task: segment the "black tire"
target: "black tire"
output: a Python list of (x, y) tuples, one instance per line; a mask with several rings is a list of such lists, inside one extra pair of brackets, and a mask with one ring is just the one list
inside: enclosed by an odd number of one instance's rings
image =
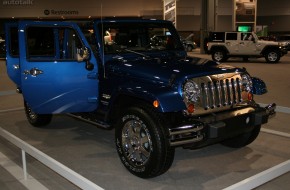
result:
[(187, 52), (191, 52), (193, 49), (194, 48), (190, 45), (186, 45), (188, 46), (186, 48)]
[(52, 115), (50, 114), (37, 114), (34, 112), (32, 110), (29, 106), (25, 100), (24, 103), (25, 113), (28, 121), (32, 126), (41, 128), (42, 127), (46, 126), (47, 125), (51, 122), (52, 118)]
[(247, 133), (234, 137), (235, 138), (228, 139), (222, 142), (221, 144), (228, 147), (235, 148), (240, 148), (245, 146), (251, 143), (256, 139), (260, 132), (261, 126), (262, 125), (257, 125), (259, 126), (255, 126), (255, 128), (251, 131)]
[(280, 57), (279, 51), (275, 50), (269, 50), (271, 51), (267, 51), (265, 55), (265, 58), (268, 63), (275, 63), (279, 62), (281, 55)]
[(215, 49), (217, 50), (213, 50), (212, 55), (212, 60), (216, 61), (217, 62), (223, 62), (227, 60), (226, 52), (224, 50), (220, 49)]
[(124, 166), (133, 174), (142, 178), (148, 178), (155, 177), (164, 173), (171, 167), (174, 157), (175, 149), (169, 145), (168, 132), (164, 127), (164, 121), (161, 116), (148, 106), (142, 105), (134, 106), (128, 108), (122, 113), (115, 130), (115, 141), (118, 154)]

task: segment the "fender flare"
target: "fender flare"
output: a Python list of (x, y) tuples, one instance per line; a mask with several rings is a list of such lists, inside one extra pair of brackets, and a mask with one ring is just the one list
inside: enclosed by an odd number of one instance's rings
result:
[(270, 50), (278, 50), (276, 51), (281, 52), (280, 48), (278, 47), (280, 46), (267, 45), (269, 46), (265, 46), (261, 52), (262, 55), (264, 55)]
[[(165, 86), (161, 87), (158, 85), (148, 85), (146, 84), (142, 85), (138, 84), (134, 85), (135, 84), (130, 83), (130, 85), (125, 85), (121, 87), (119, 87), (117, 92), (113, 94), (110, 103), (110, 108), (118, 99), (118, 97), (129, 97), (130, 102), (133, 102), (134, 99), (139, 100), (141, 100), (150, 104), (153, 105), (153, 103), (156, 99), (159, 103), (159, 105), (157, 109), (159, 112), (174, 112), (183, 110), (187, 109), (183, 101), (183, 99), (178, 92), (178, 91), (169, 86)], [(136, 88), (131, 88), (134, 87)]]
[(209, 53), (211, 53), (216, 49), (220, 49), (226, 52), (227, 55), (229, 52), (228, 50), (225, 46), (221, 45), (214, 45), (210, 47), (212, 48), (209, 50)]

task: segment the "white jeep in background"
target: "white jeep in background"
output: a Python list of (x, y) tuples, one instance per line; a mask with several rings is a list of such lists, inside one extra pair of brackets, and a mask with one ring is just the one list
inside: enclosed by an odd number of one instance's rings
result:
[(270, 41), (259, 40), (257, 36), (254, 32), (213, 32), (209, 34), (208, 45), (208, 54), (211, 54), (214, 61), (222, 62), (226, 61), (230, 57), (242, 57), (246, 62), (249, 57), (254, 57), (258, 58), (260, 57), (264, 57), (268, 63), (277, 63), (284, 54), (287, 54), (287, 49), (283, 44), (278, 42)]

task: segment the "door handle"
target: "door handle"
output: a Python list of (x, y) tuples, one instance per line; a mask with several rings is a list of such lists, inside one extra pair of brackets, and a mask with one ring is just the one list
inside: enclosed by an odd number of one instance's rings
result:
[(24, 70), (24, 72), (22, 72), (26, 75), (29, 75), (36, 76), (40, 74), (43, 74), (43, 71), (38, 69), (39, 68), (33, 68), (30, 70)]

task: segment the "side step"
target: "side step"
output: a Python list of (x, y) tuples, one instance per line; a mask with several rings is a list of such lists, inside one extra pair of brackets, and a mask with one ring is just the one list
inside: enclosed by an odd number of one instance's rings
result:
[(68, 113), (67, 115), (74, 118), (81, 120), (94, 125), (98, 127), (100, 127), (106, 129), (112, 129), (112, 126), (107, 123), (100, 121), (95, 118), (88, 117), (90, 116), (83, 113), (78, 113), (74, 114), (72, 113)]

